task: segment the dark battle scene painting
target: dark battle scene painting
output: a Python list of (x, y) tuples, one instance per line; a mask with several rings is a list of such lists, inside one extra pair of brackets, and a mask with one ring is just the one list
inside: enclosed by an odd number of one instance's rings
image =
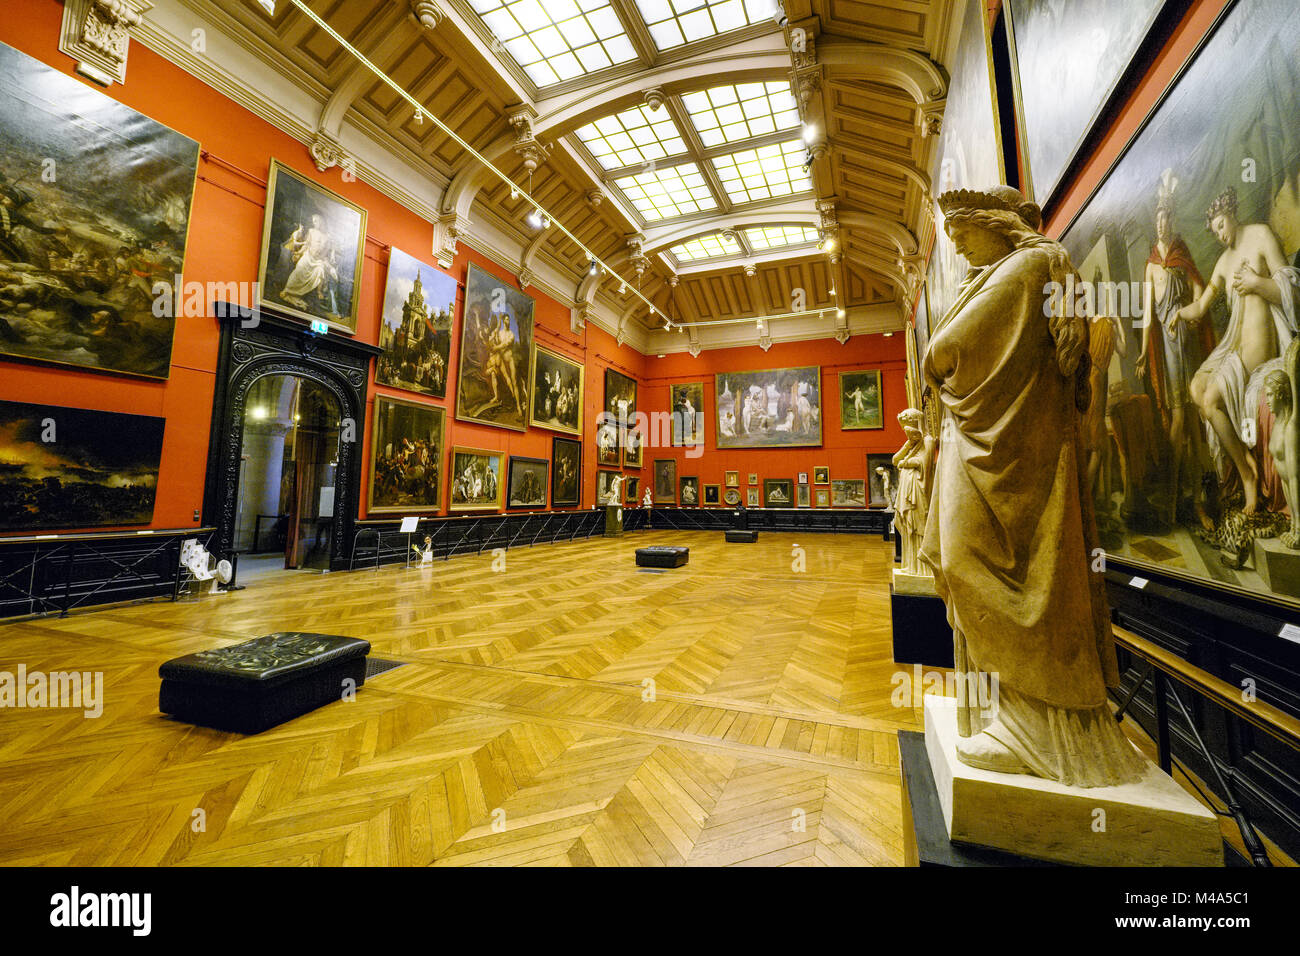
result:
[(163, 418), (6, 401), (0, 401), (0, 531), (59, 530), (107, 526), (149, 524), (152, 520), (165, 423)]
[(385, 351), (377, 358), (376, 383), (444, 399), (446, 391), (448, 364), (458, 284), (454, 278), (393, 247), (390, 258), (380, 331), (380, 346)]
[(441, 464), (443, 460), (445, 437), (445, 411), (441, 408), (377, 396), (375, 402), (375, 422), (372, 436), (369, 511), (376, 513), (407, 513), (438, 510), (441, 503)]
[(155, 282), (172, 287), (183, 267), (199, 144), (11, 48), (0, 43), (0, 354), (161, 379), (168, 377), (175, 321), (173, 301), (167, 294), (155, 310)]
[(1300, 132), (1300, 7), (1291, 0), (1254, 0), (1233, 4), (1146, 125), (1061, 238), (1087, 288), (1098, 289), (1090, 318), (1093, 377), (1086, 431), (1090, 452), (1088, 464), (1102, 546), (1118, 557), (1169, 572), (1291, 603), (1300, 598), (1300, 521), (1295, 453), (1300, 416), (1296, 414), (1300, 343)]

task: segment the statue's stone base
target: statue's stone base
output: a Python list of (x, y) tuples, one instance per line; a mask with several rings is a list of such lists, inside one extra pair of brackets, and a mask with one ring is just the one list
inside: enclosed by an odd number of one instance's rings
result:
[(1278, 538), (1257, 538), (1253, 541), (1255, 566), (1266, 584), (1273, 592), (1294, 597), (1300, 597), (1300, 551), (1285, 547)]
[(614, 537), (621, 536), (623, 532), (623, 509), (622, 505), (607, 504), (605, 508), (606, 516), (604, 531), (604, 537)]
[(1038, 859), (1094, 866), (1223, 866), (1223, 847), (1218, 818), (1149, 761), (1146, 775), (1138, 782), (1105, 788), (1068, 787), (1035, 776), (984, 771), (962, 764), (957, 757), (956, 700), (927, 694), (924, 700), (926, 748), (949, 836), (954, 841), (999, 849)]
[(911, 574), (895, 567), (892, 572), (893, 578), (893, 593), (937, 597), (934, 579), (932, 575), (925, 575)]

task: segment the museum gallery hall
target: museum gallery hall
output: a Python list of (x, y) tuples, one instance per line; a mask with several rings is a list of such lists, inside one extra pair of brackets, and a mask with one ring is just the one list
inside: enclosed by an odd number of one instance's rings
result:
[[(1300, 126), (1300, 6), (1280, 0), (6, 0), (0, 13), (0, 866), (30, 868), (275, 867), (1072, 867), (1288, 868), (1300, 854)], [(144, 910), (114, 906), (101, 872), (66, 878), (38, 901), (41, 926), (147, 928)], [(1250, 925), (1246, 897), (1142, 899), (1108, 891), (1093, 916)]]

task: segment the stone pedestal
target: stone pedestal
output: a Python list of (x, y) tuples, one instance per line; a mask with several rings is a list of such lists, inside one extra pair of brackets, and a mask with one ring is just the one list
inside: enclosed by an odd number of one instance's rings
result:
[(902, 594), (937, 597), (934, 579), (932, 575), (925, 575), (911, 574), (895, 567), (892, 572), (893, 578), (893, 593)]
[(926, 594), (910, 594), (899, 591), (895, 585), (890, 596), (893, 660), (899, 664), (919, 664), (928, 667), (952, 668), (954, 662), (953, 632), (948, 624), (945, 605), (933, 592)]
[(620, 505), (606, 505), (606, 514), (604, 530), (604, 536), (609, 537), (614, 537), (621, 536), (623, 532), (623, 507)]
[(1003, 850), (1037, 859), (1094, 866), (1182, 866), (1219, 867), (1224, 863), (1218, 818), (1149, 761), (1146, 775), (1135, 783), (1099, 788), (1070, 787), (1029, 775), (999, 773), (972, 768), (957, 760), (956, 700), (927, 694), (924, 704), (926, 748), (950, 840)]
[(1300, 550), (1293, 550), (1284, 546), (1278, 538), (1255, 538), (1254, 543), (1255, 567), (1267, 586), (1275, 593), (1300, 598)]

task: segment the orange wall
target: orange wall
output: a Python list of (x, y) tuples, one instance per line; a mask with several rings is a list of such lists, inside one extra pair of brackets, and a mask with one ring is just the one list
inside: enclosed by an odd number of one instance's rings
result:
[[(755, 346), (705, 351), (695, 358), (683, 353), (647, 358), (638, 407), (645, 412), (670, 412), (670, 385), (691, 382), (704, 382), (705, 449), (701, 457), (689, 458), (683, 448), (647, 448), (642, 476), (642, 493), (652, 480), (654, 459), (676, 458), (678, 476), (699, 476), (701, 484), (723, 484), (725, 470), (739, 470), (743, 490), (750, 472), (758, 473), (759, 487), (766, 478), (797, 479), (798, 472), (809, 472), (809, 483), (814, 466), (829, 465), (831, 478), (865, 478), (867, 452), (896, 452), (905, 441), (895, 416), (906, 407), (904, 336), (900, 333), (888, 337), (878, 334), (852, 337), (844, 346), (833, 340), (775, 344), (765, 353)], [(816, 365), (822, 368), (823, 442), (822, 447), (783, 449), (717, 449), (714, 373)], [(840, 431), (838, 372), (857, 369), (881, 369), (885, 428), (877, 430)]]
[[(394, 246), (432, 264), (432, 225), (363, 182), (344, 182), (339, 168), (319, 174), (303, 145), (137, 42), (132, 42), (126, 82), (102, 92), (200, 142), (201, 151), (184, 272), (186, 282), (256, 282), (270, 158), (274, 158), (369, 210), (356, 339), (376, 344), (389, 251)], [(217, 360), (219, 327), (215, 318), (178, 318), (168, 381), (162, 382), (0, 360), (0, 398), (166, 417), (167, 423), (152, 528), (195, 526), (194, 511), (201, 508)], [(603, 401), (603, 368), (610, 364), (637, 378), (645, 359), (594, 327), (577, 336), (569, 332), (569, 307), (531, 289), (536, 305), (536, 341), (586, 363), (586, 421), (591, 424)], [(0, 24), (0, 40), (99, 90), (74, 74), (72, 60), (57, 49), (63, 7), (59, 0), (7, 0)], [(537, 430), (521, 433), (454, 421), (454, 397), (428, 402), (448, 408), (448, 444), (500, 449), (510, 454), (550, 459), (552, 432)], [(467, 265), (472, 261), (501, 278), (510, 274), (463, 245), (449, 273), (458, 278), (462, 302)], [(584, 504), (595, 501), (595, 443), (584, 437)], [(375, 391), (372, 372), (363, 460), (361, 517), (365, 516), (364, 486)], [(418, 395), (381, 387), (376, 391), (418, 401)], [(454, 334), (450, 368), (456, 368), (458, 343)]]

